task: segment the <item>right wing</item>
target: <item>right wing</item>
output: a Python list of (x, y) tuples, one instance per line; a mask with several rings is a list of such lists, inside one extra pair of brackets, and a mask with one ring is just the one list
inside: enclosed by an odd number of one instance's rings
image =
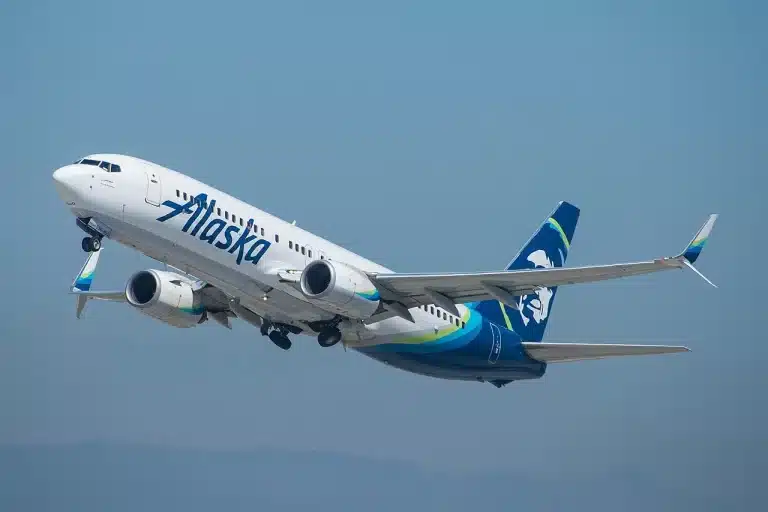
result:
[(603, 358), (617, 356), (645, 355), (660, 354), (691, 351), (686, 346), (648, 345), (606, 344), (578, 343), (555, 343), (533, 342), (522, 342), (523, 347), (530, 357), (536, 360), (548, 363), (555, 362), (568, 362)]
[(712, 214), (683, 252), (676, 256), (640, 262), (568, 268), (544, 268), (490, 272), (442, 274), (374, 274), (369, 276), (385, 301), (397, 302), (408, 308), (429, 304), (435, 304), (459, 317), (454, 304), (488, 300), (497, 300), (513, 308), (518, 308), (518, 297), (529, 294), (540, 288), (549, 288), (572, 284), (594, 282), (673, 269), (690, 268), (710, 283), (693, 265), (700, 254), (718, 215)]

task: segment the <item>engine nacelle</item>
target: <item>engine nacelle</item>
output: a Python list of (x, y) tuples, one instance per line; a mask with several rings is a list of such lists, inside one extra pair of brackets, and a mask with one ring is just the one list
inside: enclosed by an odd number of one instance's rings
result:
[(183, 328), (192, 327), (201, 322), (204, 312), (200, 298), (185, 279), (180, 275), (169, 272), (154, 270), (146, 270), (135, 273), (127, 282), (125, 293), (128, 303), (137, 308), (140, 312), (174, 326)]
[(329, 309), (343, 316), (354, 319), (366, 319), (372, 316), (379, 306), (380, 298), (378, 291), (366, 274), (355, 268), (338, 262), (332, 262), (328, 260), (316, 260), (307, 265), (301, 275), (300, 282), (301, 291), (307, 299), (322, 303)]

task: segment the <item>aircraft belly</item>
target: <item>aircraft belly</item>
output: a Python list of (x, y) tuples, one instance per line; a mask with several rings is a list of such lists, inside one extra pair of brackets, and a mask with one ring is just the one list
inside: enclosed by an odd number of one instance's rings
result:
[[(280, 290), (258, 283), (247, 275), (160, 236), (117, 219), (100, 215), (97, 220), (110, 228), (110, 237), (120, 243), (134, 248), (152, 258), (182, 270), (217, 287), (229, 295), (241, 298), (242, 303), (259, 314), (266, 316), (275, 321), (287, 321), (291, 320), (312, 321), (332, 318), (332, 314), (294, 297)], [(268, 301), (262, 300), (267, 291)]]
[(492, 364), (481, 362), (473, 363), (460, 354), (423, 354), (388, 352), (372, 352), (361, 350), (362, 353), (387, 365), (418, 374), (452, 380), (475, 380), (486, 381), (506, 379), (513, 380), (541, 378), (545, 371), (546, 365), (542, 363), (519, 361), (515, 362), (511, 361), (500, 364)]
[(480, 314), (470, 309), (466, 317), (466, 327), (435, 332), (426, 330), (402, 334), (393, 334), (379, 337), (353, 347), (360, 352), (388, 365), (419, 374), (448, 379), (469, 380), (510, 380), (540, 378), (546, 370), (546, 364), (531, 359), (522, 347), (520, 338), (513, 331), (499, 327), (484, 320)]

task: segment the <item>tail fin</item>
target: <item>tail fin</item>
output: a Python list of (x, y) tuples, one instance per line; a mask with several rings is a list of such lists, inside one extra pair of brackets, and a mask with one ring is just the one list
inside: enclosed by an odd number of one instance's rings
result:
[[(544, 222), (508, 266), (506, 270), (562, 267), (565, 263), (574, 234), (580, 211), (576, 206), (566, 202), (561, 202), (551, 215)], [(525, 341), (537, 342), (542, 341), (548, 318), (551, 313), (557, 288), (547, 288), (541, 287), (531, 294), (519, 297), (518, 308), (514, 309), (498, 301), (490, 300), (477, 303), (474, 308), (490, 321), (513, 330)]]

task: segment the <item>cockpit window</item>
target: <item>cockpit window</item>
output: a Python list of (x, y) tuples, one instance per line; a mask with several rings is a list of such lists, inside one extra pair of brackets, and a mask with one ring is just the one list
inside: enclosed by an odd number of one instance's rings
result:
[(75, 164), (97, 166), (103, 169), (107, 172), (121, 172), (120, 166), (116, 164), (112, 164), (106, 161), (100, 161), (89, 159), (82, 159), (75, 162)]

